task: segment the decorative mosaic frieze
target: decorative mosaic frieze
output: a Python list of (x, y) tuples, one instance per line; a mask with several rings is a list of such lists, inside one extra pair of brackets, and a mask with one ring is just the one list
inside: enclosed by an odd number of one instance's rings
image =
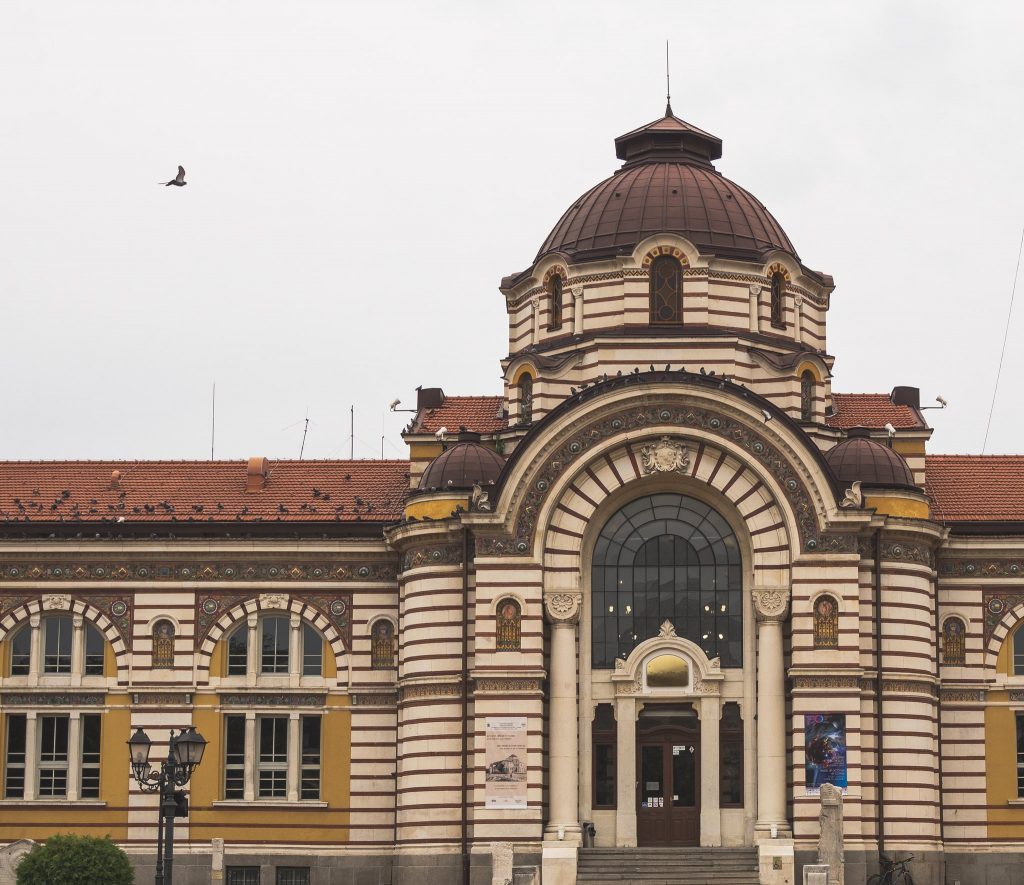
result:
[(223, 706), (244, 707), (323, 707), (326, 701), (326, 695), (306, 693), (302, 694), (280, 693), (233, 693), (219, 695), (220, 702)]
[[(931, 547), (916, 540), (910, 540), (898, 538), (883, 537), (880, 554), (883, 562), (906, 562), (923, 565), (933, 569), (935, 563), (935, 556)], [(865, 536), (859, 538), (858, 551), (862, 559), (874, 560), (875, 555), (875, 542), (872, 536)]]
[(855, 676), (795, 676), (792, 680), (792, 686), (794, 690), (845, 690), (854, 689), (859, 690), (862, 686), (862, 678)]
[(378, 562), (348, 563), (281, 563), (259, 564), (233, 563), (191, 563), (167, 564), (155, 563), (52, 565), (15, 563), (0, 566), (0, 584), (13, 581), (103, 581), (108, 583), (112, 580), (155, 581), (323, 581), (370, 582), (393, 581), (398, 577), (394, 564)]
[(943, 689), (940, 695), (942, 703), (975, 703), (984, 701), (984, 691), (977, 689)]
[(543, 681), (538, 678), (485, 678), (477, 678), (474, 683), (474, 693), (518, 694), (523, 693), (536, 693), (543, 690)]
[[(531, 548), (537, 518), (548, 491), (565, 471), (583, 461), (590, 449), (612, 436), (641, 432), (649, 426), (676, 425), (682, 430), (698, 429), (710, 435), (726, 439), (746, 450), (752, 460), (759, 462), (779, 483), (797, 520), (802, 549), (806, 551), (826, 550), (831, 536), (823, 536), (820, 532), (811, 496), (802, 480), (793, 469), (789, 460), (766, 437), (730, 416), (697, 406), (681, 405), (677, 399), (659, 398), (639, 407), (635, 405), (612, 413), (576, 429), (548, 458), (536, 473), (519, 504), (512, 544), (499, 537), (481, 538), (478, 550), (483, 555), (526, 555)], [(842, 550), (852, 552), (853, 541), (847, 536), (837, 535), (835, 544)], [(681, 378), (684, 373), (676, 372), (665, 374)]]
[(986, 647), (994, 631), (1007, 612), (1024, 602), (1024, 586), (1018, 589), (1012, 588), (985, 588), (982, 593), (984, 609), (984, 623), (983, 627), (984, 643)]
[(403, 571), (428, 565), (454, 565), (461, 564), (463, 559), (461, 544), (433, 544), (411, 548), (405, 552), (402, 564)]
[(358, 692), (351, 695), (352, 705), (361, 707), (368, 706), (378, 706), (395, 707), (397, 700), (397, 693), (371, 692)]
[(431, 683), (415, 684), (399, 687), (398, 691), (400, 700), (405, 701), (416, 698), (435, 697), (445, 697), (462, 698), (462, 682), (447, 682), (445, 683)]
[(89, 707), (104, 706), (106, 697), (101, 693), (63, 692), (12, 692), (0, 694), (0, 704), (5, 707), (63, 706), (74, 707)]
[(897, 680), (883, 679), (882, 687), (884, 692), (925, 694), (931, 697), (935, 696), (935, 687), (933, 684), (921, 681), (911, 680)]
[(1024, 559), (949, 559), (943, 558), (939, 560), (938, 570), (940, 577), (1019, 578), (1024, 580)]
[(138, 692), (131, 695), (132, 705), (145, 706), (182, 706), (191, 704), (192, 694), (184, 692)]

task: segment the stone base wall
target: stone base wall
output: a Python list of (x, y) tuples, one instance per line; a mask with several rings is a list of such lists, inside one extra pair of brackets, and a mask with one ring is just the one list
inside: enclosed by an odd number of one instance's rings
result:
[[(915, 885), (1024, 885), (1024, 852), (1001, 851), (990, 852), (978, 851), (914, 852), (914, 859), (909, 866)], [(845, 885), (864, 885), (868, 877), (880, 871), (877, 852), (845, 852)], [(796, 854), (796, 884), (803, 881), (803, 865), (817, 863), (816, 853), (799, 850)], [(894, 852), (898, 858), (906, 855), (904, 851)]]

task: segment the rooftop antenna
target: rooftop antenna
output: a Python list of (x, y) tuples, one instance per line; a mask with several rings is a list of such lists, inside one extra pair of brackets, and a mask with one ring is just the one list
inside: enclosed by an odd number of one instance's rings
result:
[(212, 388), (211, 421), (211, 461), (214, 460), (215, 428), (215, 415), (216, 393), (216, 385), (214, 381)]
[(672, 106), (671, 108), (670, 71), (669, 42), (667, 39), (666, 41), (666, 111), (665, 116), (673, 116)]
[(1021, 255), (1024, 250), (1024, 229), (1022, 235), (1011, 293), (1007, 318), (994, 388), (982, 450), (983, 455), (986, 451), (988, 438), (995, 406), (1008, 336), (1010, 328), (1016, 287), (1021, 261)]
[(350, 460), (354, 460), (354, 405), (350, 405)]
[(304, 428), (299, 458), (300, 462), (303, 459), (304, 448), (310, 420), (308, 416), (308, 407), (307, 405), (306, 415), (304, 419)]

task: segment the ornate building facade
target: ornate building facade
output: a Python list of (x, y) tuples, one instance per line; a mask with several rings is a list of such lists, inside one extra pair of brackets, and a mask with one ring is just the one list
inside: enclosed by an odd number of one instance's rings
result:
[(847, 882), (863, 882), (882, 854), (912, 852), (919, 884), (1002, 882), (1024, 850), (1024, 481), (1024, 457), (933, 456), (916, 388), (897, 387), (889, 394), (834, 394), (826, 332), (833, 279), (808, 267), (762, 203), (715, 170), (722, 142), (671, 114), (615, 140), (622, 168), (572, 203), (527, 269), (502, 280), (509, 332), (503, 396), (455, 396), (421, 388), (404, 461), (5, 462), (0, 467), (0, 835), (7, 859), (56, 831), (110, 836), (132, 854), (143, 882), (154, 861), (156, 798), (135, 788), (124, 742), (142, 727), (165, 754), (170, 731), (195, 726), (210, 743), (190, 786), (190, 815), (178, 823), (177, 882), (302, 883), (582, 882), (601, 848), (702, 847), (749, 864), (749, 882), (793, 883), (816, 851), (820, 787), (829, 782), (844, 790)]

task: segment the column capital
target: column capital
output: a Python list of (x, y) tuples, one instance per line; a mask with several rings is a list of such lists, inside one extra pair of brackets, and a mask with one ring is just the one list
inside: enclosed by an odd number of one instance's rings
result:
[(553, 592), (544, 594), (544, 602), (545, 612), (551, 624), (567, 624), (574, 625), (579, 622), (582, 602), (582, 594), (578, 592)]
[(756, 617), (759, 622), (780, 622), (786, 619), (790, 598), (790, 591), (780, 588), (770, 588), (766, 589), (754, 589), (752, 593)]

